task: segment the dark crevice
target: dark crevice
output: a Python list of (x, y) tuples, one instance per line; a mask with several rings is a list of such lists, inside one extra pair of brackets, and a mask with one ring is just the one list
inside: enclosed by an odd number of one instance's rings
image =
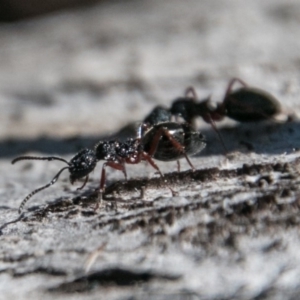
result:
[(165, 280), (172, 281), (180, 279), (180, 275), (171, 275), (155, 273), (150, 271), (135, 271), (118, 268), (111, 268), (92, 273), (88, 275), (80, 277), (70, 282), (63, 283), (56, 287), (49, 289), (50, 292), (71, 293), (86, 292), (99, 286), (130, 286), (145, 283), (155, 279), (160, 280)]

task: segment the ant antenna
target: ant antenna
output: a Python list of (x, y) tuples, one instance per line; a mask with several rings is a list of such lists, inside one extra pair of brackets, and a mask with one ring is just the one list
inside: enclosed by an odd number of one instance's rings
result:
[(28, 195), (25, 198), (21, 203), (19, 208), (18, 213), (21, 214), (23, 208), (27, 202), (32, 196), (41, 191), (49, 187), (55, 183), (58, 179), (61, 174), (64, 170), (69, 169), (70, 163), (62, 158), (53, 156), (47, 157), (38, 157), (24, 156), (20, 156), (13, 160), (12, 163), (13, 164), (21, 160), (46, 160), (50, 161), (54, 160), (58, 160), (66, 163), (68, 166), (61, 169), (49, 183), (33, 191)]
[(65, 167), (63, 168), (62, 168), (50, 182), (51, 183), (46, 184), (46, 185), (39, 188), (33, 191), (28, 195), (26, 197), (21, 203), (19, 208), (18, 213), (21, 214), (21, 212), (24, 206), (29, 199), (34, 195), (42, 190), (47, 188), (54, 184), (57, 180), (62, 172), (70, 167)]
[(69, 165), (70, 165), (69, 162), (62, 158), (53, 156), (47, 157), (42, 157), (26, 156), (22, 156), (15, 158), (11, 163), (13, 164), (21, 160), (49, 160), (47, 161), (58, 160), (64, 162)]

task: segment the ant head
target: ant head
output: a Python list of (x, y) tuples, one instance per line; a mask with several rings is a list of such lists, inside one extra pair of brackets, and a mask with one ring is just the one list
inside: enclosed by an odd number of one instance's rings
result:
[(69, 162), (62, 158), (53, 156), (47, 157), (23, 156), (18, 157), (12, 161), (12, 164), (21, 160), (46, 160), (50, 161), (57, 160), (61, 161), (67, 164), (67, 166), (62, 168), (49, 183), (33, 191), (28, 195), (26, 197), (22, 202), (19, 208), (19, 214), (22, 210), (27, 201), (34, 195), (39, 192), (49, 187), (55, 183), (58, 179), (61, 174), (64, 170), (69, 170), (70, 174), (70, 180), (72, 184), (76, 180), (86, 176), (95, 168), (97, 161), (94, 150), (83, 149), (70, 160), (72, 161)]
[(182, 97), (174, 100), (173, 102), (170, 110), (172, 115), (178, 116), (183, 118), (186, 122), (191, 123), (193, 119), (196, 115), (195, 114), (195, 106), (196, 104), (193, 98), (186, 98)]
[(116, 147), (118, 144), (118, 142), (113, 140), (111, 141), (102, 141), (98, 143), (95, 147), (95, 153), (97, 160), (114, 160), (114, 157), (116, 157)]
[(70, 181), (72, 184), (77, 180), (86, 176), (91, 172), (93, 171), (96, 166), (97, 162), (96, 154), (94, 150), (88, 149), (84, 149), (80, 151), (71, 159), (69, 163)]

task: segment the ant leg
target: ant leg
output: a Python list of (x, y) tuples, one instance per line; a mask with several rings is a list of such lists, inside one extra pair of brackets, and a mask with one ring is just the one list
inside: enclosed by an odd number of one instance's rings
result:
[(108, 166), (114, 169), (122, 171), (124, 175), (126, 180), (127, 180), (127, 175), (125, 167), (123, 163), (107, 162), (103, 164), (102, 169), (100, 184), (100, 188), (99, 186), (100, 191), (105, 189), (106, 170), (106, 166)]
[(89, 176), (87, 176), (86, 175), (85, 180), (82, 186), (76, 189), (79, 190), (83, 189), (86, 184), (88, 180)]
[(114, 169), (122, 171), (124, 175), (126, 180), (127, 180), (127, 175), (124, 163), (107, 162), (105, 163), (104, 163), (102, 167), (100, 183), (99, 190), (99, 195), (97, 201), (97, 203), (95, 209), (96, 210), (100, 207), (104, 191), (105, 191), (106, 173), (106, 167), (108, 166)]
[(225, 99), (229, 96), (232, 90), (233, 85), (237, 82), (239, 82), (242, 86), (247, 87), (247, 84), (242, 80), (238, 78), (232, 78), (229, 83), (227, 87), (226, 92), (224, 98)]
[(220, 110), (221, 108), (224, 112), (225, 110), (226, 104), (225, 104), (228, 100), (226, 99), (230, 99), (230, 95), (232, 91), (233, 86), (236, 82), (240, 83), (243, 87), (247, 87), (247, 85), (244, 81), (240, 79), (235, 77), (236, 78), (232, 78), (228, 84), (223, 100), (223, 101), (220, 105)]
[(222, 137), (214, 121), (209, 114), (208, 117), (209, 122), (214, 130), (218, 136), (219, 140), (221, 143), (224, 149), (225, 153), (226, 156), (228, 152), (228, 151), (226, 147)]
[(184, 156), (190, 166), (193, 172), (194, 170), (195, 172), (195, 168), (191, 162), (185, 151), (184, 146), (183, 146), (175, 139), (174, 138), (168, 131), (163, 128), (163, 134), (168, 138), (175, 148), (177, 148)]
[[(164, 179), (164, 176), (157, 165), (155, 163), (149, 154), (145, 152), (143, 152), (142, 155), (142, 159), (145, 160), (150, 163), (152, 167), (156, 169), (159, 173), (162, 179), (163, 177)], [(177, 192), (173, 190), (169, 185), (168, 188), (169, 188), (171, 192), (173, 197), (175, 197), (177, 194)], [(143, 190), (142, 189), (141, 194), (144, 198), (145, 191)]]
[(161, 127), (156, 134), (153, 139), (153, 143), (148, 153), (152, 157), (155, 153), (160, 139), (163, 135), (166, 136), (177, 150), (180, 151), (187, 161), (193, 171), (195, 171), (195, 168), (188, 157), (183, 146), (163, 127)]
[(181, 161), (177, 160), (177, 171), (180, 172), (180, 162)]
[(159, 141), (163, 134), (162, 127), (161, 127), (154, 136), (152, 141), (151, 146), (148, 152), (148, 154), (151, 158), (154, 155), (157, 149), (159, 142)]
[(195, 102), (198, 98), (195, 88), (191, 86), (190, 85), (187, 89), (186, 87), (185, 93), (185, 97), (189, 97), (190, 94), (191, 96), (191, 97)]
[(142, 159), (147, 161), (153, 168), (157, 170), (157, 171), (163, 179), (164, 176), (157, 165), (151, 157), (152, 156), (148, 154), (150, 153), (143, 152), (142, 155)]

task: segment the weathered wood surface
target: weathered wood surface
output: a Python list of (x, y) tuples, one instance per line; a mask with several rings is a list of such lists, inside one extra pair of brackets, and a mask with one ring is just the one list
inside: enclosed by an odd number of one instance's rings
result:
[[(1, 202), (0, 299), (9, 299), (190, 299), (297, 299), (300, 285), (299, 198), (300, 141), (298, 116), (300, 109), (299, 95), (300, 1), (191, 1), (132, 0), (106, 3), (83, 10), (75, 11), (25, 23), (0, 27), (0, 134)], [(140, 120), (157, 104), (170, 105), (172, 99), (181, 95), (187, 86), (194, 85), (201, 98), (211, 94), (214, 101), (221, 101), (228, 80), (238, 76), (250, 84), (267, 90), (279, 99), (286, 113), (296, 115), (294, 122), (268, 122), (264, 124), (237, 124), (228, 120), (221, 121), (218, 126), (230, 153), (226, 159), (214, 131), (199, 119), (199, 128), (207, 136), (208, 146), (199, 156), (191, 158), (197, 169), (193, 174), (183, 160), (181, 173), (176, 173), (176, 162), (158, 163), (170, 184), (179, 196), (171, 197), (169, 190), (150, 167), (143, 164), (128, 167), (129, 182), (125, 183), (120, 172), (108, 170), (108, 198), (112, 196), (119, 201), (104, 200), (100, 210), (94, 211), (93, 192), (99, 182), (101, 162), (83, 191), (76, 191), (76, 187), (69, 185), (67, 173), (52, 187), (36, 195), (29, 201), (20, 217), (17, 212), (19, 204), (29, 192), (51, 180), (61, 166), (60, 162), (20, 162), (12, 167), (11, 158), (26, 153), (62, 155), (67, 160), (82, 147), (90, 147), (100, 139), (109, 137), (134, 121)], [(140, 199), (140, 187), (145, 187), (144, 200)]]

